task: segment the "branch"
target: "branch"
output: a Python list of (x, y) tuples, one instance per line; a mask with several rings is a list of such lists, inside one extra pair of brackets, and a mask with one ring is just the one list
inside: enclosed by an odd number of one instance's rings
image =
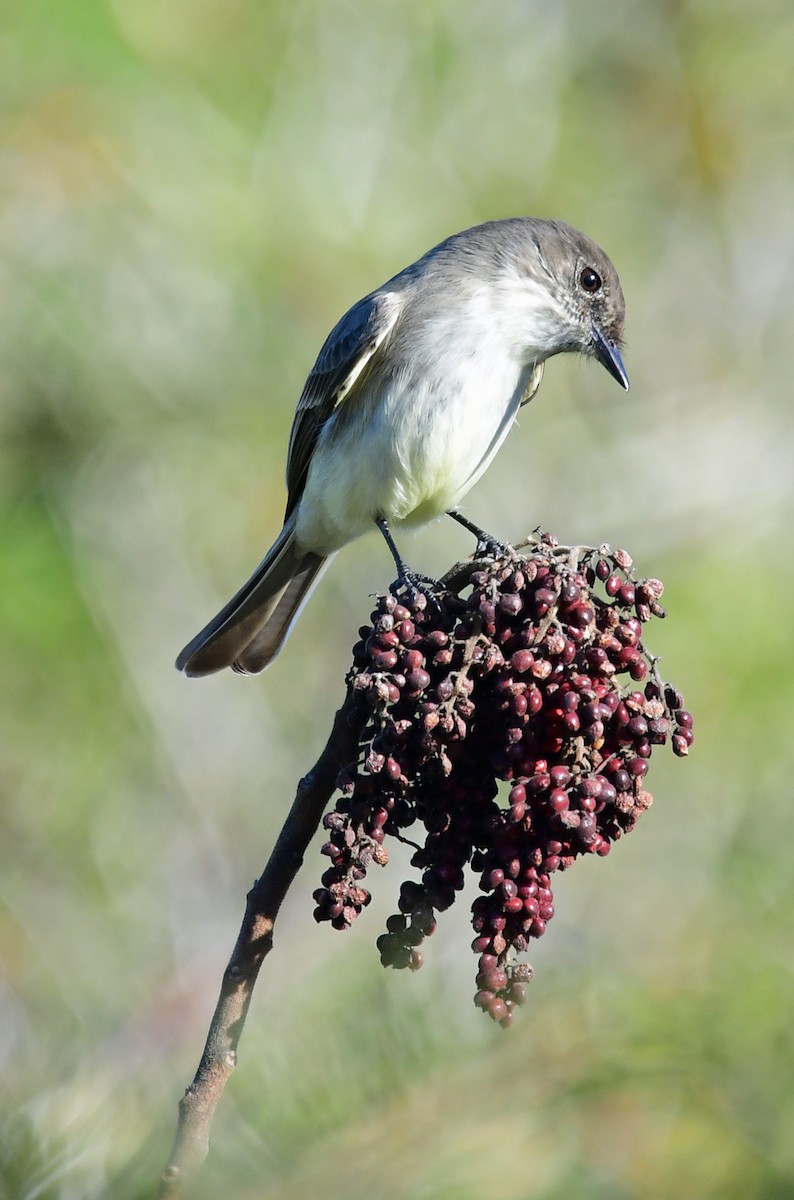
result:
[(184, 1184), (206, 1157), (209, 1146), (209, 1130), (220, 1095), (236, 1063), (237, 1050), (260, 967), (273, 946), (273, 929), (279, 908), (302, 863), (304, 854), (319, 824), (341, 769), (354, 759), (363, 715), (356, 714), (352, 686), (336, 715), (330, 737), (316, 764), (298, 784), (295, 799), (264, 871), (248, 894), (245, 914), (231, 958), (224, 973), (221, 990), (196, 1075), (180, 1101), (177, 1130), (171, 1156), (160, 1182), (159, 1200), (176, 1200), (184, 1195)]

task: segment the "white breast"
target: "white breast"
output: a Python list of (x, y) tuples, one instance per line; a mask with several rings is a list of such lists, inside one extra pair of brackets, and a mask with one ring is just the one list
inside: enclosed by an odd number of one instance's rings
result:
[(300, 543), (308, 549), (327, 555), (368, 530), (379, 516), (392, 523), (428, 521), (456, 506), (485, 470), (511, 428), (535, 363), (516, 342), (514, 327), (494, 312), (494, 292), (484, 290), (468, 298), (465, 307), (435, 308), (426, 322), (413, 325), (409, 346), (403, 346), (398, 370), (374, 370), (340, 407), (323, 430), (314, 453), (298, 512), (296, 533)]

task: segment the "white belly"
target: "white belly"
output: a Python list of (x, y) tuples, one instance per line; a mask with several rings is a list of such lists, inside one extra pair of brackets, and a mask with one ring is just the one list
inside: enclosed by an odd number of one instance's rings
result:
[(298, 509), (296, 535), (302, 547), (327, 555), (368, 530), (379, 516), (394, 524), (427, 522), (456, 506), (487, 467), (513, 424), (532, 366), (524, 367), (507, 357), (471, 353), (458, 361), (456, 375), (437, 376), (430, 368), (412, 378), (405, 372), (383, 388), (373, 379), (365, 388), (366, 395), (351, 395), (325, 427), (316, 447)]

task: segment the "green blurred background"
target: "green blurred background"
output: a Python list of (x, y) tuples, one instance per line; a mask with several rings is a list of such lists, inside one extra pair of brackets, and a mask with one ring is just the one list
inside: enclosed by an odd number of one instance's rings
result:
[[(193, 1197), (484, 1200), (794, 1196), (794, 943), (791, 794), (794, 771), (791, 340), (794, 323), (794, 10), (786, 0), (631, 1), (443, 0), (28, 0), (3, 6), (0, 30), (0, 539), (2, 806), (0, 845), (1, 1200), (150, 1196), (170, 1146), (178, 1099), (196, 1064), (249, 884), (265, 860), (299, 777), (323, 745), (357, 627), (393, 570), (376, 534), (347, 549), (327, 576), (284, 653), (266, 677), (186, 681), (172, 669), (176, 651), (243, 580), (280, 526), (285, 448), (295, 399), (324, 335), (346, 307), (448, 233), (483, 219), (525, 213), (564, 217), (602, 242), (619, 267), (627, 294), (629, 397), (590, 363), (555, 360), (532, 407), (466, 505), (469, 515), (508, 539), (542, 523), (564, 540), (628, 546), (642, 572), (664, 578), (669, 616), (647, 639), (697, 715), (697, 747), (686, 763), (658, 754), (649, 779), (657, 804), (608, 860), (586, 861), (557, 882), (557, 917), (535, 951), (530, 1001), (509, 1033), (493, 1028), (471, 1005), (474, 966), (465, 902), (444, 916), (418, 976), (382, 971), (373, 945), (405, 872), (399, 859), (375, 878), (373, 906), (345, 938), (311, 922), (311, 893), (324, 866), (315, 846), (288, 899), (214, 1129), (211, 1153)], [(404, 548), (417, 568), (439, 573), (472, 546), (448, 521), (411, 536)]]

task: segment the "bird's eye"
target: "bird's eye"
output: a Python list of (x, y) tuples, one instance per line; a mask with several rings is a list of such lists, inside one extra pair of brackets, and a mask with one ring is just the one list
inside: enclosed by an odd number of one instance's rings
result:
[(591, 267), (586, 267), (580, 272), (579, 281), (581, 286), (587, 293), (595, 293), (601, 288), (602, 284), (601, 276)]

